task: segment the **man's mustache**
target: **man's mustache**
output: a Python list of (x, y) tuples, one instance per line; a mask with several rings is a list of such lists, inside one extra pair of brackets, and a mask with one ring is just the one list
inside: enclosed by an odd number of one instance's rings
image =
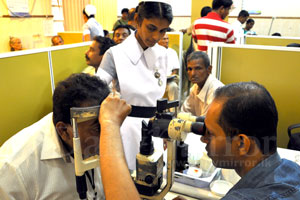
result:
[(86, 60), (90, 60), (88, 56), (86, 54), (85, 56)]

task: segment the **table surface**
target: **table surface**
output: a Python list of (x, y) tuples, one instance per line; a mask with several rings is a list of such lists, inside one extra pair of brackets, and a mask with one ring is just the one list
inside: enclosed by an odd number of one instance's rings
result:
[[(188, 200), (202, 199), (205, 200), (215, 200), (223, 198), (219, 196), (218, 196), (211, 192), (209, 188), (199, 188), (183, 184), (176, 182), (174, 182), (170, 192), (165, 196), (165, 200), (171, 200), (179, 195), (183, 197)], [(296, 151), (282, 148), (277, 148), (279, 155), (283, 158), (297, 162), (300, 166), (300, 151)], [(216, 176), (213, 180), (222, 179), (221, 173), (217, 175)]]

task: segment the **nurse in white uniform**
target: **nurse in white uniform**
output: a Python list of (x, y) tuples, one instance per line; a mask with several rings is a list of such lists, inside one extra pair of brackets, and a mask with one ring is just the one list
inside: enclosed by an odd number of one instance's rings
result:
[[(132, 112), (124, 121), (121, 128), (121, 135), (126, 158), (129, 169), (134, 170), (136, 167), (136, 155), (139, 151), (141, 136), (141, 124), (142, 120), (148, 121), (150, 117), (154, 116), (157, 99), (162, 98), (166, 88), (167, 72), (167, 60), (166, 49), (156, 43), (165, 35), (173, 18), (171, 5), (165, 1), (147, 1), (140, 2), (138, 11), (137, 24), (137, 29), (135, 33), (131, 35), (122, 43), (109, 49), (105, 54), (97, 72), (98, 76), (109, 84), (113, 80), (115, 80), (115, 88), (121, 93), (121, 98), (125, 99), (127, 103), (132, 105)], [(161, 138), (153, 138), (155, 148), (163, 149), (163, 143)]]
[(85, 7), (83, 10), (83, 16), (85, 24), (83, 26), (83, 41), (91, 41), (96, 36), (100, 36), (104, 37), (104, 32), (102, 27), (101, 24), (98, 23), (95, 18), (96, 11), (96, 7), (92, 5), (89, 4), (85, 6)]

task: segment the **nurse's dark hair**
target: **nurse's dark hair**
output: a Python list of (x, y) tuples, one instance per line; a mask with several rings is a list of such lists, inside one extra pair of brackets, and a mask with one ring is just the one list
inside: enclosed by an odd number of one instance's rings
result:
[(138, 23), (140, 23), (141, 24), (144, 19), (156, 18), (165, 19), (171, 24), (171, 23), (173, 19), (172, 9), (171, 5), (165, 3), (157, 2), (147, 2), (141, 1), (138, 8)]
[(195, 51), (191, 53), (187, 58), (187, 62), (189, 62), (193, 60), (202, 59), (204, 64), (206, 68), (207, 69), (210, 65), (210, 61), (208, 56), (205, 52), (199, 51)]
[(108, 95), (110, 91), (106, 83), (105, 83), (95, 76), (91, 76), (88, 74), (81, 73), (79, 74), (73, 74), (66, 79), (58, 83), (55, 89), (53, 96), (53, 122), (55, 126), (59, 121), (61, 121), (67, 124), (71, 124), (70, 115), (70, 108), (74, 107), (93, 106), (100, 105), (102, 102)]
[(223, 107), (218, 122), (224, 131), (226, 135), (232, 138), (239, 134), (244, 134), (253, 139), (260, 149), (263, 154), (267, 155), (276, 152), (277, 146), (277, 134), (278, 114), (275, 103), (272, 97), (265, 87), (255, 82), (240, 82), (227, 85), (217, 89), (215, 92), (215, 100), (219, 100), (224, 101)]

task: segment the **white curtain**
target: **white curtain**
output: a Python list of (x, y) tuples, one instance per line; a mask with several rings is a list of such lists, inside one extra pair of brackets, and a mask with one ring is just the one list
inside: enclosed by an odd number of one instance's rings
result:
[(90, 4), (90, 0), (63, 0), (63, 5), (64, 21), (64, 25), (65, 31), (82, 31), (82, 27), (84, 23), (83, 16), (82, 12), (85, 6), (85, 5)]

